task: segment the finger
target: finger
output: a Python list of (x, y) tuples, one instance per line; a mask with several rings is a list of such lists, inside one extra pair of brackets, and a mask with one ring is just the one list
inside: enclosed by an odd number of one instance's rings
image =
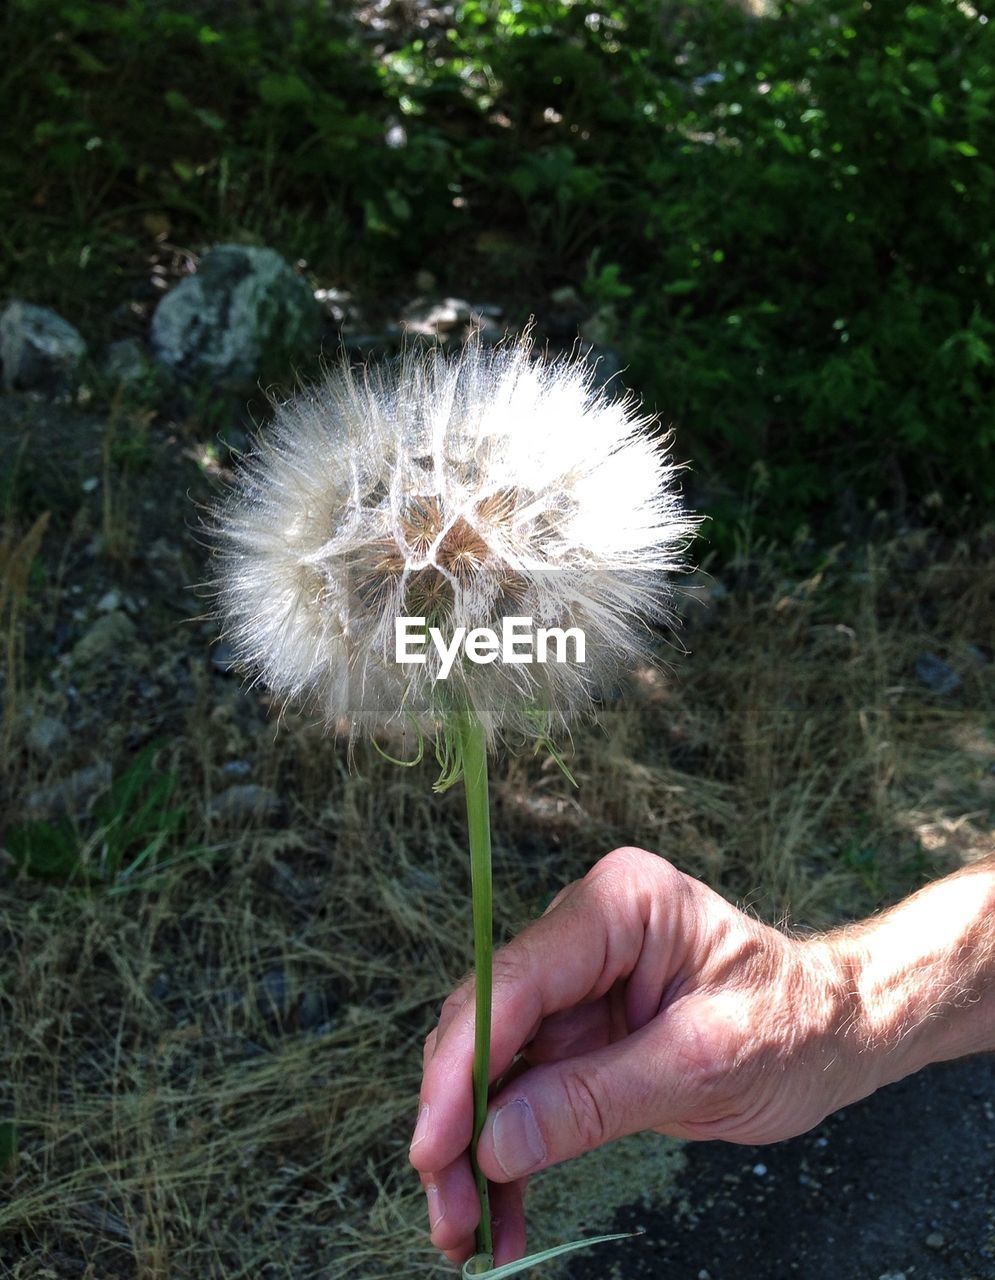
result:
[[(495, 1080), (506, 1071), (517, 1053), (537, 1032), (545, 1017), (605, 995), (617, 979), (632, 975), (627, 998), (645, 1022), (658, 1005), (660, 992), (680, 959), (683, 931), (675, 919), (671, 928), (662, 928), (657, 920), (651, 945), (644, 953), (647, 920), (663, 911), (679, 913), (683, 877), (665, 861), (641, 850), (623, 849), (606, 856), (554, 910), (534, 923), (495, 955), (490, 1080)], [(419, 1145), (411, 1150), (411, 1160), (419, 1170), (445, 1167), (470, 1145), (472, 1129), (471, 1075), (474, 1043), (474, 1003), (467, 998), (448, 1020), (444, 1034), (437, 1034), (434, 1055), (425, 1067), (421, 1104), (429, 1109)], [(645, 975), (634, 973), (638, 962)]]
[(489, 1189), (495, 1265), (499, 1266), (524, 1256), (526, 1248), (526, 1235), (524, 1211), (524, 1194), (528, 1179), (520, 1179), (509, 1183), (489, 1185)]
[(670, 1021), (665, 1018), (591, 1054), (535, 1067), (498, 1092), (490, 1107), (477, 1150), (480, 1167), (493, 1182), (513, 1181), (596, 1148), (616, 1138), (648, 1128), (677, 1128), (692, 1102), (695, 1087), (694, 1056), (678, 1038), (672, 1042)]
[(555, 909), (564, 900), (575, 891), (582, 881), (575, 880), (562, 888), (558, 891), (543, 912), (542, 915), (545, 916)]
[(554, 1014), (544, 1020), (536, 1034), (523, 1050), (523, 1056), (530, 1065), (546, 1062), (551, 1062), (592, 1052), (612, 1042), (612, 1017), (607, 996), (599, 1000)]
[[(523, 1201), (527, 1178), (510, 1183), (489, 1185), (488, 1192), (491, 1220), (493, 1252), (495, 1264), (499, 1265), (516, 1260), (525, 1254), (526, 1236)], [(458, 1266), (464, 1262), (477, 1251), (475, 1227), (454, 1244), (450, 1244), (442, 1250), (449, 1261)], [(436, 1244), (436, 1235), (433, 1231), (432, 1240)]]
[(455, 1017), (461, 1013), (468, 1006), (472, 1006), (475, 995), (475, 980), (472, 976), (459, 985), (443, 1003), (436, 1029), (433, 1048), (444, 1035)]
[(419, 1174), (425, 1192), (430, 1231), (433, 1244), (442, 1251), (460, 1251), (472, 1240), (480, 1218), (479, 1200), (468, 1157), (462, 1157), (444, 1169)]

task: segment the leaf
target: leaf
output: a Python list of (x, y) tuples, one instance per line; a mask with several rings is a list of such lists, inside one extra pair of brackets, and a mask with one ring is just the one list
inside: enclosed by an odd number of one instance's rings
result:
[(10, 829), (5, 838), (6, 847), (18, 865), (30, 874), (45, 877), (69, 877), (79, 869), (79, 841), (71, 825), (64, 818), (60, 823), (55, 824), (42, 820), (32, 822)]
[(501, 1280), (518, 1274), (546, 1261), (583, 1248), (607, 1242), (630, 1238), (644, 1233), (640, 1231), (634, 1232), (608, 1234), (559, 1245), (496, 1268), (480, 1270), (474, 1268), (490, 1262), (486, 1255), (476, 1255), (464, 1264), (461, 1273), (464, 1280), (476, 1277), (480, 1280)]
[(307, 104), (313, 101), (314, 94), (310, 86), (298, 75), (292, 72), (284, 73), (272, 72), (262, 77), (258, 89), (261, 100), (271, 106), (286, 106)]

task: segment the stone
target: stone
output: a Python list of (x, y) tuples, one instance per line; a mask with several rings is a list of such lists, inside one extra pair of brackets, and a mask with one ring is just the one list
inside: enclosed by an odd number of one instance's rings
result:
[(609, 348), (618, 337), (619, 325), (618, 315), (613, 304), (607, 303), (598, 308), (584, 319), (579, 326), (580, 337), (585, 341), (601, 348)]
[(571, 285), (564, 285), (553, 290), (550, 294), (550, 301), (557, 307), (573, 309), (580, 308), (582, 304), (580, 296), (576, 288)]
[(946, 1242), (944, 1237), (939, 1231), (932, 1231), (925, 1238), (925, 1243), (927, 1247), (933, 1250), (940, 1250), (944, 1248)]
[(169, 976), (165, 973), (159, 973), (150, 984), (148, 991), (149, 997), (154, 1000), (159, 1001), (165, 1000), (170, 993), (171, 989), (171, 984)]
[(294, 1003), (292, 985), (286, 971), (281, 968), (267, 970), (257, 985), (256, 992), (257, 1003), (264, 1015), (282, 1021), (287, 1017)]
[(71, 653), (72, 661), (77, 664), (90, 664), (99, 659), (103, 660), (109, 658), (133, 640), (136, 630), (134, 623), (121, 610), (115, 610), (105, 614), (95, 622), (76, 644)]
[(214, 797), (208, 809), (208, 817), (222, 824), (231, 826), (244, 825), (250, 822), (272, 820), (282, 816), (283, 804), (274, 791), (262, 785), (250, 783), (232, 784)]
[(28, 814), (33, 818), (50, 818), (65, 815), (79, 815), (86, 812), (95, 798), (109, 788), (112, 780), (111, 764), (102, 761), (75, 771), (65, 778), (34, 790), (28, 794), (25, 804)]
[(469, 323), (473, 315), (473, 309), (467, 301), (452, 296), (433, 303), (415, 302), (406, 307), (402, 314), (402, 323), (405, 330), (410, 333), (426, 336), (450, 334), (460, 326)]
[(99, 613), (108, 613), (120, 610), (122, 603), (122, 598), (119, 592), (115, 589), (109, 589), (99, 600), (96, 607)]
[(401, 315), (401, 327), (406, 334), (427, 337), (462, 336), (472, 331), (479, 333), (482, 340), (492, 342), (499, 339), (503, 332), (497, 320), (501, 313), (500, 309), (488, 304), (477, 305), (456, 297), (446, 297), (439, 301), (429, 302), (418, 300), (406, 306)]
[(349, 291), (332, 287), (322, 287), (315, 290), (313, 295), (326, 318), (336, 324), (341, 324), (349, 314), (352, 295)]
[(328, 1028), (338, 1008), (338, 1001), (333, 992), (310, 989), (304, 992), (297, 1010), (297, 1023), (300, 1030), (320, 1032)]
[(214, 669), (223, 674), (229, 674), (235, 671), (237, 666), (235, 652), (232, 646), (226, 642), (222, 641), (213, 646), (211, 653), (211, 663)]
[(201, 382), (238, 393), (252, 391), (260, 380), (290, 371), (294, 360), (318, 342), (321, 310), (306, 282), (273, 249), (229, 244), (218, 246), (205, 255), (196, 274), (186, 278), (165, 295), (154, 312), (150, 333), (154, 358), (186, 382)]
[(25, 735), (25, 742), (30, 751), (39, 756), (50, 756), (66, 745), (70, 736), (69, 731), (64, 723), (55, 717), (44, 715), (31, 715)]
[(952, 695), (962, 687), (962, 678), (949, 665), (932, 653), (924, 652), (916, 659), (915, 672), (917, 679), (932, 692), (942, 696)]
[(86, 343), (77, 329), (51, 309), (14, 299), (0, 314), (0, 360), (3, 366), (3, 382), (7, 390), (58, 390), (71, 381), (86, 353)]
[(111, 343), (106, 350), (101, 367), (103, 375), (117, 387), (123, 386), (129, 392), (147, 392), (151, 395), (164, 389), (164, 369), (154, 361), (145, 344), (135, 337), (129, 337)]

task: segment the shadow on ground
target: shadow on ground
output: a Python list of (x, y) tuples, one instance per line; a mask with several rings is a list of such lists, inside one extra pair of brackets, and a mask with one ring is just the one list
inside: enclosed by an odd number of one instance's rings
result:
[(810, 1134), (775, 1146), (745, 1147), (719, 1143), (690, 1144), (679, 1192), (662, 1208), (631, 1206), (620, 1209), (611, 1230), (646, 1229), (645, 1237), (578, 1256), (566, 1271), (571, 1280), (634, 1280), (648, 1276), (671, 1280), (775, 1280), (796, 1276), (812, 1280), (986, 1280), (995, 1277), (995, 1056), (985, 1056), (929, 1068), (834, 1116)]

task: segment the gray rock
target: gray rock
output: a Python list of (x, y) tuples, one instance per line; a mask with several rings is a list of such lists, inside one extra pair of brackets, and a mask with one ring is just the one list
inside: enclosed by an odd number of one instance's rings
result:
[(244, 778), (250, 775), (252, 770), (252, 766), (248, 761), (242, 760), (232, 760), (224, 763), (221, 768), (221, 772), (222, 776), (228, 779), (237, 779)]
[(617, 312), (613, 304), (607, 303), (598, 308), (583, 320), (579, 327), (579, 333), (583, 340), (600, 348), (609, 348), (618, 337), (619, 323)]
[(297, 1010), (297, 1024), (301, 1031), (319, 1031), (328, 1027), (332, 1020), (338, 1007), (338, 1001), (334, 994), (328, 991), (309, 989), (304, 992)]
[(211, 653), (211, 665), (218, 671), (224, 674), (229, 674), (236, 670), (236, 656), (233, 647), (226, 642), (220, 642), (213, 647)]
[(101, 366), (104, 376), (116, 385), (123, 385), (129, 392), (147, 391), (151, 394), (163, 389), (164, 383), (164, 372), (161, 366), (155, 363), (145, 345), (138, 338), (130, 337), (112, 343), (108, 346)]
[(9, 303), (0, 316), (0, 359), (3, 365), (3, 381), (6, 389), (57, 389), (70, 381), (86, 352), (86, 343), (78, 330), (51, 309), (16, 300)]
[(314, 291), (314, 297), (326, 318), (336, 324), (341, 324), (349, 314), (352, 295), (349, 291), (332, 287), (327, 288), (319, 288)]
[(109, 589), (99, 600), (96, 607), (99, 613), (107, 613), (117, 611), (122, 607), (122, 598), (119, 592), (115, 589)]
[(570, 309), (580, 308), (582, 304), (578, 291), (573, 285), (564, 285), (553, 290), (550, 295), (550, 300), (555, 306)]
[(285, 970), (281, 968), (274, 968), (266, 972), (258, 983), (256, 989), (256, 999), (261, 1012), (266, 1016), (282, 1021), (288, 1016), (294, 1002), (294, 995), (291, 982)]
[(96, 660), (108, 658), (131, 642), (135, 635), (135, 625), (125, 613), (117, 610), (105, 614), (94, 623), (73, 648), (71, 656), (75, 664), (90, 664)]
[(39, 756), (51, 756), (68, 743), (70, 735), (66, 725), (60, 720), (54, 717), (45, 715), (31, 715), (25, 735), (25, 742), (30, 751)]
[(436, 302), (425, 302), (420, 300), (408, 305), (402, 313), (402, 325), (407, 332), (428, 336), (450, 333), (460, 325), (468, 322), (471, 318), (472, 310), (469, 303), (464, 300), (456, 298), (447, 298)]
[(203, 381), (234, 392), (251, 391), (260, 379), (289, 370), (294, 358), (318, 341), (320, 310), (308, 286), (274, 249), (221, 244), (204, 257), (196, 274), (182, 281), (161, 300), (152, 318), (151, 333), (154, 358), (186, 381)]
[(257, 784), (243, 783), (230, 786), (213, 798), (207, 813), (211, 819), (224, 825), (235, 826), (255, 821), (276, 819), (282, 815), (283, 807), (281, 800), (270, 788)]
[(170, 993), (171, 989), (171, 984), (169, 976), (165, 973), (160, 973), (154, 978), (149, 987), (148, 992), (151, 999), (158, 1001), (165, 1000)]
[(501, 331), (492, 314), (493, 308), (488, 306), (478, 306), (460, 298), (447, 297), (439, 301), (429, 302), (419, 300), (408, 305), (402, 313), (401, 324), (403, 331), (408, 334), (429, 337), (452, 335), (470, 330), (479, 331), (482, 338), (493, 340), (501, 336)]
[(917, 679), (932, 692), (942, 696), (953, 694), (961, 688), (963, 678), (946, 663), (932, 653), (924, 652), (916, 659), (915, 672)]
[(87, 811), (92, 801), (110, 786), (112, 779), (111, 765), (106, 762), (99, 762), (75, 771), (62, 780), (32, 790), (26, 798), (25, 807), (30, 817), (36, 818), (83, 814)]

